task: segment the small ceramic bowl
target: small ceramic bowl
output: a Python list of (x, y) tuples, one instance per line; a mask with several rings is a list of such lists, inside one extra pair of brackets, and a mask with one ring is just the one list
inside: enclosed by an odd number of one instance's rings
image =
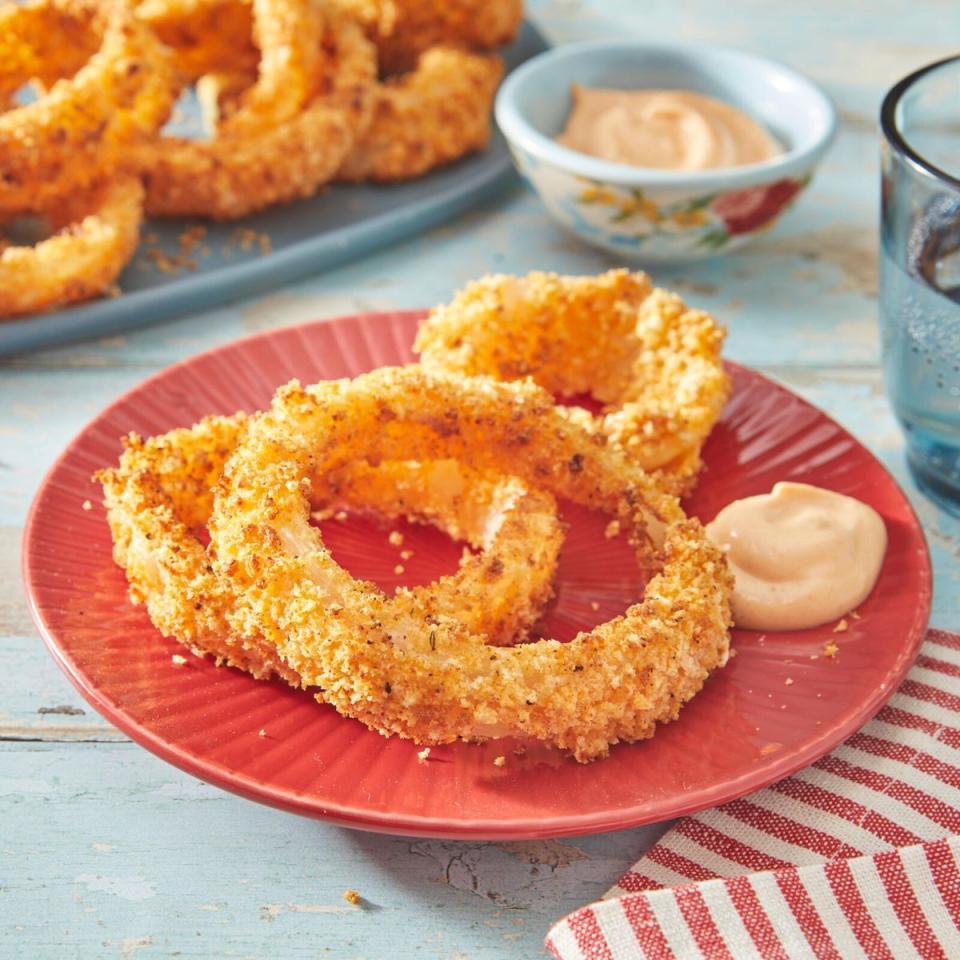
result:
[[(814, 83), (789, 67), (755, 55), (723, 47), (645, 44), (632, 42), (592, 42), (559, 47), (535, 57), (510, 74), (498, 92), (496, 119), (510, 146), (514, 161), (554, 219), (589, 243), (611, 250), (626, 258), (656, 262), (679, 262), (699, 259), (737, 248), (774, 224), (808, 184), (836, 129), (836, 113), (829, 99)], [(625, 89), (660, 88), (692, 90), (725, 100), (764, 124), (785, 147), (785, 153), (763, 163), (694, 172), (642, 168), (606, 161), (560, 146), (554, 140), (564, 126), (571, 108), (570, 86), (574, 84)]]

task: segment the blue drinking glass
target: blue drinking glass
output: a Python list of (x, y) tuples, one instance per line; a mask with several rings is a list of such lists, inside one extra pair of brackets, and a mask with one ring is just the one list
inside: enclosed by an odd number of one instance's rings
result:
[(885, 380), (892, 407), (905, 432), (909, 467), (922, 491), (953, 514), (960, 515), (960, 56), (932, 64), (906, 77), (888, 92), (881, 109), (882, 198), (880, 266), (880, 309)]

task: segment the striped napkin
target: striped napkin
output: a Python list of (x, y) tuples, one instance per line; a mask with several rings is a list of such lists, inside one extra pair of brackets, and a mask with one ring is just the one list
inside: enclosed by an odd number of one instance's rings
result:
[(874, 719), (830, 754), (795, 775), (744, 798), (677, 822), (601, 901), (574, 912), (551, 928), (545, 944), (559, 960), (624, 960), (793, 958), (960, 958), (960, 636), (931, 629), (907, 678)]

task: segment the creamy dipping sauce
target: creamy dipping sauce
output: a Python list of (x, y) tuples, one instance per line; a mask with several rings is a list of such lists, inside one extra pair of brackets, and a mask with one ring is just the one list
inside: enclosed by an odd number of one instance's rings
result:
[(807, 484), (778, 482), (771, 493), (731, 502), (705, 529), (708, 537), (725, 551), (735, 579), (733, 614), (737, 627), (773, 631), (811, 628), (849, 613), (869, 595), (879, 575), (887, 545), (887, 532), (881, 516), (869, 506), (853, 498)]
[(564, 130), (555, 140), (563, 146), (610, 161), (642, 167), (678, 170), (698, 170), (745, 165), (767, 160), (783, 152), (782, 147), (762, 125), (741, 111), (715, 98), (685, 90), (624, 90), (583, 87), (575, 84), (571, 88), (573, 107)]

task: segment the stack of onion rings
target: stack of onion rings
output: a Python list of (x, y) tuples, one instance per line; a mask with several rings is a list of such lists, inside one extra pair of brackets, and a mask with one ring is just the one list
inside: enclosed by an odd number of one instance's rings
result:
[[(209, 524), (214, 567), (235, 598), (227, 617), (235, 633), (262, 636), (307, 685), (321, 687), (319, 698), (385, 734), (397, 734), (425, 744), (513, 735), (535, 737), (587, 760), (605, 755), (611, 744), (651, 737), (657, 723), (670, 720), (728, 655), (731, 579), (722, 554), (707, 540), (698, 521), (686, 519), (677, 502), (620, 451), (570, 420), (542, 389), (529, 382), (515, 384), (432, 374), (409, 366), (303, 389), (295, 382), (279, 392), (270, 411), (256, 419), (224, 471)], [(549, 639), (507, 648), (490, 648), (469, 626), (414, 602), (400, 606), (357, 581), (335, 562), (309, 521), (311, 489), (328, 474), (358, 460), (405, 459), (413, 456), (422, 461), (455, 458), (482, 469), (509, 469), (528, 483), (614, 516), (637, 545), (639, 562), (654, 569), (643, 596), (621, 616), (564, 644)]]
[(653, 288), (647, 275), (615, 269), (597, 277), (567, 277), (535, 272), (523, 277), (489, 276), (470, 284), (447, 305), (435, 308), (421, 327), (414, 346), (427, 370), (489, 376), (508, 381), (529, 377), (558, 397), (588, 394), (605, 405), (601, 415), (594, 417), (581, 408), (568, 408), (567, 415), (621, 447), (643, 468), (658, 472), (667, 487), (679, 493), (689, 489), (700, 467), (700, 448), (719, 416), (731, 387), (720, 357), (725, 331), (708, 313), (688, 308), (676, 294)]
[[(481, 5), (473, 0), (441, 5), (345, 0), (325, 9), (326, 41), (310, 23), (320, 9), (306, 0), (146, 0), (139, 12), (174, 49), (187, 81), (197, 85), (210, 141), (166, 140), (147, 157), (147, 213), (154, 216), (195, 215), (230, 220), (276, 202), (309, 195), (330, 179), (392, 181), (414, 178), (485, 146), (489, 139), (492, 100), (503, 69), (498, 58), (471, 52), (509, 41), (519, 25), (523, 6), (515, 0)], [(364, 29), (376, 45), (383, 81), (372, 83), (373, 64), (359, 62), (357, 29)], [(310, 67), (310, 55), (325, 46), (338, 45), (332, 62), (321, 65), (322, 81)], [(341, 125), (334, 123), (337, 108)]]
[[(275, 204), (308, 197), (333, 181), (396, 181), (417, 177), (485, 146), (490, 137), (492, 100), (503, 69), (500, 60), (485, 51), (514, 37), (522, 17), (521, 0), (456, 0), (448, 4), (387, 0), (140, 0), (30, 0), (0, 5), (0, 228), (0, 250), (10, 252), (0, 271), (16, 280), (0, 293), (0, 319), (118, 291), (116, 280), (136, 248), (134, 223), (146, 215), (233, 220)], [(177, 99), (188, 98), (192, 87), (200, 104), (206, 140), (162, 134)], [(9, 222), (34, 217), (48, 221), (55, 235), (33, 246), (18, 245)], [(131, 177), (143, 181), (144, 197)]]
[[(118, 467), (100, 472), (118, 563), (126, 571), (133, 601), (145, 603), (155, 625), (193, 650), (261, 677), (278, 676), (295, 685), (318, 689), (317, 698), (380, 732), (428, 744), (515, 736), (540, 740), (585, 761), (605, 756), (612, 744), (651, 737), (658, 723), (671, 720), (729, 655), (731, 575), (723, 555), (679, 506), (675, 492), (693, 481), (688, 469), (726, 396), (728, 385), (717, 355), (724, 333), (708, 315), (689, 310), (675, 295), (653, 289), (643, 274), (614, 271), (596, 278), (487, 278), (433, 314), (419, 334), (425, 362), (480, 367), (487, 376), (431, 370), (422, 365), (379, 369), (354, 379), (281, 387), (267, 412), (216, 418), (146, 441), (131, 435)], [(634, 600), (622, 615), (561, 643), (540, 636), (562, 538), (557, 497), (606, 514), (634, 548), (641, 576)], [(427, 585), (387, 592), (355, 578), (335, 561), (313, 521), (347, 507), (434, 525), (474, 547), (456, 572)], [(616, 407), (599, 418), (557, 403), (530, 373), (556, 392), (592, 392)], [(611, 427), (619, 416), (641, 440), (635, 444)], [(581, 326), (587, 316), (593, 336), (585, 338)], [(641, 410), (654, 411), (645, 427)]]

